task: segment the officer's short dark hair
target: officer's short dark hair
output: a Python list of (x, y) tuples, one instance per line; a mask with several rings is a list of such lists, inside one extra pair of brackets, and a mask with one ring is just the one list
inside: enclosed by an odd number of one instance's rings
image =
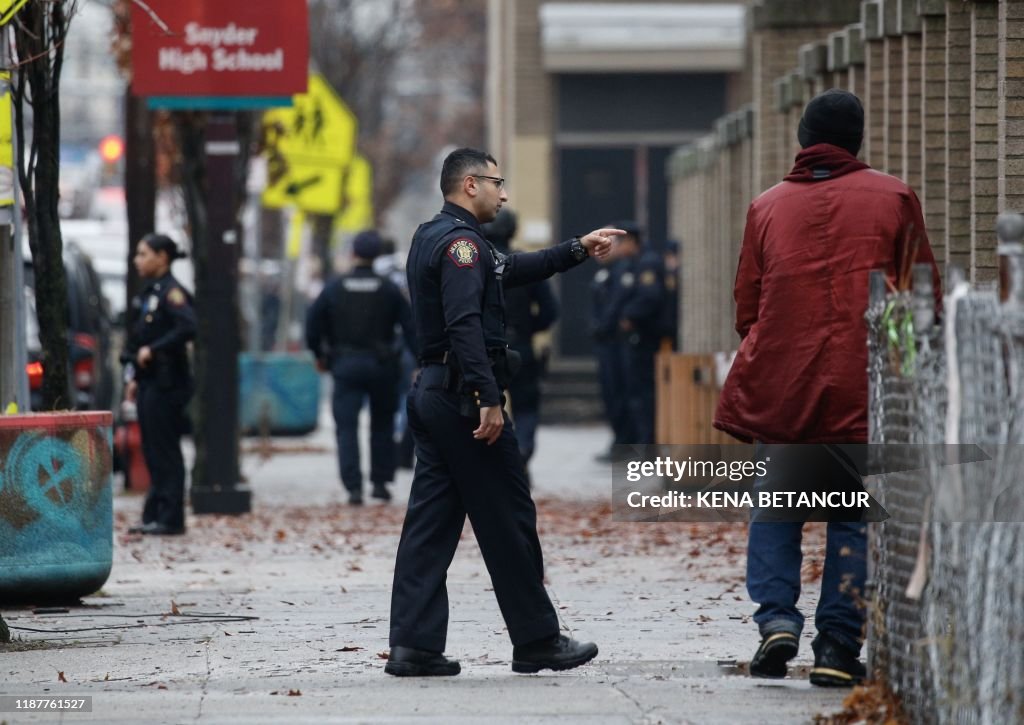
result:
[(457, 191), (463, 179), (475, 171), (486, 170), (488, 163), (498, 164), (493, 156), (483, 151), (472, 148), (459, 148), (449, 154), (444, 161), (441, 174), (440, 187), (443, 195), (447, 196)]
[(156, 253), (166, 253), (169, 261), (172, 262), (177, 259), (184, 258), (188, 256), (184, 251), (179, 250), (177, 243), (167, 235), (155, 233), (149, 233), (140, 240), (140, 243), (144, 243)]

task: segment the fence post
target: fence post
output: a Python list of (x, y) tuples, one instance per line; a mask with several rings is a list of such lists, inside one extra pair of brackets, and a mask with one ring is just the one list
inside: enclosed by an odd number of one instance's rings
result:
[(869, 302), (873, 305), (884, 301), (887, 293), (887, 287), (885, 275), (882, 270), (871, 270), (869, 273)]
[(912, 282), (912, 307), (914, 331), (919, 335), (926, 334), (935, 323), (935, 311), (934, 290), (931, 265), (926, 263), (913, 265)]
[(998, 252), (1000, 263), (1000, 297), (1004, 303), (1024, 308), (1024, 216), (1017, 213), (1002, 213), (997, 220), (997, 234), (999, 239)]

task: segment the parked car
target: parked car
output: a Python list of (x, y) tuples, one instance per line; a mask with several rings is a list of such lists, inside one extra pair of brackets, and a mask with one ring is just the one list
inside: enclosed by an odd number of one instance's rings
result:
[[(103, 295), (100, 279), (87, 255), (75, 243), (66, 243), (64, 247), (63, 260), (67, 279), (69, 360), (74, 409), (110, 409), (114, 391), (114, 378), (111, 354), (111, 324), (108, 304)], [(34, 291), (34, 271), (31, 261), (25, 261), (28, 373), (32, 410), (38, 410), (42, 408), (41, 391), (43, 369), (39, 329), (35, 306)]]

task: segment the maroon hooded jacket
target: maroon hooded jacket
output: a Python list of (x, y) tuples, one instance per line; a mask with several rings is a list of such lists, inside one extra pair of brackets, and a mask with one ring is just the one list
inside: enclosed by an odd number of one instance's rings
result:
[(869, 271), (882, 268), (893, 281), (904, 257), (917, 240), (916, 262), (931, 263), (937, 306), (941, 304), (940, 279), (926, 234), (919, 201), (913, 191), (899, 179), (870, 169), (847, 151), (821, 143), (800, 151), (794, 168), (784, 181), (755, 198), (749, 209), (735, 283), (736, 327), (742, 342), (723, 388), (713, 425), (742, 440), (781, 443), (867, 442), (868, 432), (867, 331), (864, 316), (867, 307)]

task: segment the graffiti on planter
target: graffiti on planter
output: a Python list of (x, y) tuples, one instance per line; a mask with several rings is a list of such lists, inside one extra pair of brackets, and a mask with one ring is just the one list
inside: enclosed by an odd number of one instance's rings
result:
[(0, 431), (0, 543), (4, 539), (3, 523), (18, 531), (45, 518), (55, 521), (65, 518), (88, 525), (94, 518), (91, 513), (109, 492), (111, 463), (109, 435), (107, 429), (81, 429), (65, 431), (42, 430)]

